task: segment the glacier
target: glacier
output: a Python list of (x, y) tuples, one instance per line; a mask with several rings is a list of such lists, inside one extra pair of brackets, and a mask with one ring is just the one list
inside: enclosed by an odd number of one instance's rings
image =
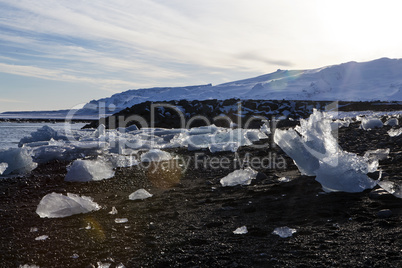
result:
[(201, 100), (214, 99), (223, 100), (233, 98), (247, 99), (294, 100), (320, 100), (369, 101), (377, 100), (388, 101), (402, 101), (402, 59), (383, 58), (365, 62), (350, 62), (308, 70), (282, 70), (252, 78), (212, 86), (211, 84), (185, 87), (166, 87), (133, 89), (120, 93), (115, 94), (109, 97), (91, 101), (84, 106), (81, 110), (77, 111), (77, 115), (98, 113), (100, 108), (106, 109), (106, 114), (111, 114), (140, 103), (148, 101), (192, 100)]

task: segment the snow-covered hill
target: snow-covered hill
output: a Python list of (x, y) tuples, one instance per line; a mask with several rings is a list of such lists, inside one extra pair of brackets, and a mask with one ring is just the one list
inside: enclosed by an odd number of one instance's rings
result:
[[(115, 112), (145, 101), (191, 100), (218, 99), (222, 100), (231, 98), (250, 99), (265, 99), (278, 100), (282, 99), (293, 100), (330, 100), (363, 101), (379, 100), (388, 101), (402, 101), (402, 59), (394, 59), (383, 58), (368, 62), (351, 62), (310, 70), (277, 70), (276, 72), (248, 79), (212, 86), (211, 84), (198, 86), (154, 88), (131, 90), (116, 94), (110, 97), (91, 101), (79, 113), (87, 113), (91, 111), (99, 111), (99, 107), (106, 108), (106, 113)], [(108, 112), (109, 108), (115, 109)]]

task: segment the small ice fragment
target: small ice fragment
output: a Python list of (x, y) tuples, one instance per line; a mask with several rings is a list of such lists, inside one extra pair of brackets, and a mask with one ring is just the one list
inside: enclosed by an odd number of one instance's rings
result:
[(396, 137), (402, 134), (402, 128), (398, 128), (400, 129), (391, 129), (387, 132), (390, 137)]
[(380, 181), (379, 180), (378, 185), (389, 193), (394, 195), (395, 196), (399, 198), (402, 198), (402, 185), (395, 182), (389, 181)]
[(80, 256), (76, 253), (75, 253), (70, 257), (74, 259), (80, 258), (78, 257)]
[(86, 213), (100, 209), (100, 206), (96, 203), (95, 203), (91, 197), (81, 196), (81, 197), (75, 194), (67, 193), (67, 196), (57, 193), (52, 193), (47, 195), (42, 198), (35, 212), (42, 218), (60, 218), (70, 216), (75, 214)]
[(47, 235), (41, 235), (43, 236), (39, 236), (34, 239), (38, 241), (49, 239), (48, 238), (50, 237)]
[(91, 225), (89, 222), (88, 225), (84, 228), (87, 230), (88, 230), (92, 229)]
[(129, 222), (128, 221), (128, 219), (126, 218), (116, 218), (115, 221), (115, 223), (120, 223), (118, 224), (123, 223)]
[(0, 164), (0, 175), (2, 175), (4, 171), (8, 168), (8, 163), (3, 162), (1, 163)]
[(245, 226), (244, 226), (237, 228), (234, 232), (233, 230), (233, 234), (247, 234), (248, 232), (247, 227)]
[(155, 162), (166, 161), (172, 159), (172, 157), (170, 154), (170, 153), (163, 151), (159, 149), (152, 149), (142, 155), (141, 156), (141, 162)]
[(20, 265), (19, 268), (39, 268), (41, 267), (36, 265), (32, 264), (34, 265), (26, 264), (24, 265)]
[(114, 215), (118, 213), (117, 209), (113, 206), (111, 211), (109, 212), (108, 213), (112, 215)]
[(98, 264), (97, 268), (109, 268), (111, 265), (111, 263), (107, 263), (97, 262), (97, 266)]
[(273, 234), (279, 235), (281, 238), (285, 238), (290, 237), (295, 233), (296, 233), (296, 229), (293, 229), (286, 226), (282, 227), (278, 227), (274, 229)]
[(291, 180), (289, 177), (285, 176), (286, 177), (282, 177), (277, 180), (280, 182), (290, 182)]
[(115, 267), (118, 268), (127, 268), (121, 263), (120, 263)]
[(38, 230), (38, 228), (36, 227), (31, 227), (30, 230), (30, 232), (37, 232)]
[(257, 177), (258, 172), (248, 167), (248, 168), (240, 170), (236, 170), (224, 177), (220, 180), (221, 185), (225, 187), (226, 186), (244, 185), (248, 185), (252, 182), (250, 181), (254, 179)]
[(136, 191), (129, 195), (129, 199), (132, 200), (143, 200), (152, 197), (153, 195), (149, 193), (149, 192), (144, 189), (140, 189)]

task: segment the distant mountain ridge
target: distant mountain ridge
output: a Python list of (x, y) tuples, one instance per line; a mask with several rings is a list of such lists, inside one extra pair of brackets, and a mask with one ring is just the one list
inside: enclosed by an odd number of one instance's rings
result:
[(201, 100), (214, 99), (223, 100), (232, 98), (249, 99), (282, 100), (309, 100), (326, 101), (330, 100), (355, 101), (402, 101), (402, 59), (382, 58), (367, 62), (351, 62), (314, 69), (306, 70), (282, 70), (252, 78), (212, 86), (211, 84), (185, 87), (162, 87), (131, 90), (115, 94), (110, 97), (90, 101), (77, 114), (87, 114), (92, 112), (98, 112), (100, 108), (104, 109), (107, 115), (146, 101), (192, 100)]

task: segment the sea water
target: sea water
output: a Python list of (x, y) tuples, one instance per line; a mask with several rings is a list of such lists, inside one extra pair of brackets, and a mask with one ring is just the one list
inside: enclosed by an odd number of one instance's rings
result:
[(78, 130), (82, 128), (86, 123), (75, 123), (71, 124), (67, 123), (33, 123), (25, 122), (21, 123), (17, 122), (0, 122), (0, 150), (10, 148), (10, 147), (14, 148), (18, 147), (18, 143), (23, 137), (30, 136), (30, 132), (31, 133), (44, 126), (47, 125), (57, 131), (65, 129), (67, 126), (73, 130)]

